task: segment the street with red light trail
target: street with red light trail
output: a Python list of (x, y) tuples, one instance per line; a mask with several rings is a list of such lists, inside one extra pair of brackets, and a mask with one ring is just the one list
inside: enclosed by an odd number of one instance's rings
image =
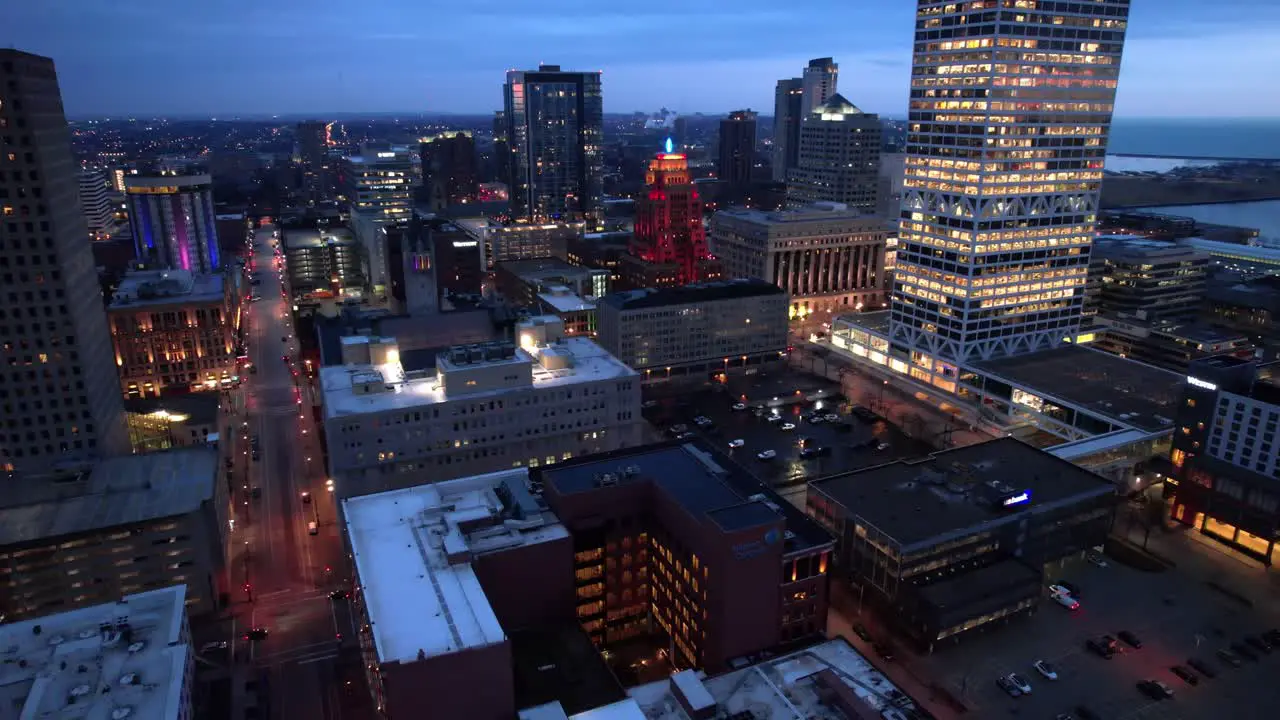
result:
[(295, 365), (298, 350), (287, 303), (287, 290), (272, 256), (273, 227), (258, 229), (254, 248), (261, 286), (254, 291), (263, 299), (250, 305), (248, 339), (249, 359), (258, 367), (243, 389), (245, 415), (232, 424), (239, 435), (232, 444), (239, 463), (234, 497), (236, 528), (232, 538), (230, 564), (233, 614), (229, 642), (236, 643), (238, 660), (268, 672), (272, 718), (363, 719), (371, 713), (346, 595), (352, 583), (336, 523), (335, 497), (327, 486), (316, 426), (299, 384), (308, 382)]

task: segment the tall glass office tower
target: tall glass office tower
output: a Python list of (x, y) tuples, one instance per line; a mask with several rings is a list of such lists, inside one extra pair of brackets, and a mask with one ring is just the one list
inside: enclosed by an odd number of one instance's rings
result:
[(602, 110), (601, 73), (562, 71), (558, 65), (542, 65), (535, 71), (508, 71), (504, 88), (504, 110), (509, 148), (511, 209), (514, 216), (534, 220), (603, 220)]
[(891, 335), (918, 354), (960, 363), (1044, 349), (1074, 336), (1081, 322), (1090, 246), (1098, 213), (1100, 188), (1130, 0), (948, 0), (918, 0), (899, 244), (893, 292)]

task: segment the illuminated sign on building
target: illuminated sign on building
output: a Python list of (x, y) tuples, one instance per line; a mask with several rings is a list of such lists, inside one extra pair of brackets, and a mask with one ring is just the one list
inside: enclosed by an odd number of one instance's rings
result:
[(1215, 391), (1219, 388), (1214, 384), (1194, 377), (1188, 376), (1186, 380), (1188, 384), (1203, 389), (1211, 391)]
[(475, 247), (478, 245), (478, 241), (453, 241), (451, 245), (455, 248), (464, 248)]
[(1029, 491), (1024, 491), (1020, 493), (1003, 499), (1001, 503), (1003, 507), (1011, 507), (1027, 503), (1030, 499)]
[(378, 158), (394, 158), (396, 153), (392, 152), (378, 152), (377, 155)]

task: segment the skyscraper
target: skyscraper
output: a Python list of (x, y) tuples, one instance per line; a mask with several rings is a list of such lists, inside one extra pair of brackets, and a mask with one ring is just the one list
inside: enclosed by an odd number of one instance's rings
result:
[(535, 71), (508, 71), (504, 88), (505, 112), (511, 164), (511, 208), (513, 216), (530, 219), (590, 219), (598, 222), (603, 218), (602, 115), (601, 72), (563, 72), (558, 65), (542, 65)]
[(127, 208), (134, 239), (136, 258), (151, 267), (180, 269), (203, 273), (215, 271), (223, 265), (217, 238), (212, 195), (212, 181), (210, 175), (161, 175), (157, 176), (129, 175), (126, 179)]
[(477, 159), (474, 139), (469, 131), (451, 131), (420, 139), (420, 155), (424, 189), (429, 205), (433, 210), (442, 211), (450, 206), (474, 201), (477, 187)]
[(100, 457), (128, 452), (129, 444), (107, 323), (84, 218), (78, 199), (78, 168), (73, 158), (53, 60), (9, 49), (0, 49), (0, 88), (4, 88), (0, 122), (17, 152), (0, 156), (0, 259), (5, 270), (0, 292), (0, 428), (0, 475), (39, 474), (82, 465)]
[(799, 78), (778, 80), (775, 95), (773, 150), (771, 175), (774, 182), (785, 182), (789, 168), (794, 167), (798, 152), (798, 135), (803, 106), (803, 81)]
[(326, 154), (328, 145), (330, 124), (318, 121), (306, 121), (296, 124), (295, 135), (300, 163), (302, 178), (301, 186), (305, 197), (312, 202), (324, 199), (325, 191), (328, 185), (327, 180)]
[(812, 59), (803, 72), (802, 81), (802, 93), (803, 97), (802, 112), (804, 116), (811, 114), (818, 108), (826, 104), (829, 99), (837, 93), (838, 65), (831, 57)]
[(750, 110), (738, 110), (730, 113), (728, 117), (720, 121), (719, 130), (719, 153), (717, 167), (717, 173), (721, 181), (729, 184), (732, 189), (742, 189), (751, 183), (754, 164), (757, 114)]
[(650, 263), (675, 263), (678, 286), (703, 280), (703, 263), (710, 257), (705, 230), (702, 219), (703, 203), (691, 182), (686, 156), (672, 152), (674, 143), (668, 138), (666, 152), (657, 154), (651, 161), (646, 177), (647, 188), (638, 200), (632, 254)]
[(879, 173), (882, 131), (878, 115), (864, 113), (838, 93), (804, 117), (801, 125), (797, 163), (787, 174), (787, 205), (795, 209), (811, 203), (826, 201), (840, 203), (864, 213), (874, 213), (880, 210), (879, 191), (881, 184)]
[(824, 104), (837, 92), (838, 66), (831, 58), (818, 58), (810, 61), (801, 78), (779, 80), (775, 89), (774, 146), (772, 177), (775, 182), (783, 182), (787, 180), (789, 170), (797, 166), (801, 125), (805, 117)]
[(1075, 334), (1081, 321), (1091, 241), (1096, 224), (1103, 167), (1130, 1), (1108, 0), (1065, 4), (1054, 12), (1031, 8), (995, 8), (996, 3), (948, 3), (918, 0), (901, 222), (892, 307), (891, 337), (923, 354), (963, 362), (1054, 347)]
[(494, 173), (491, 177), (510, 188), (510, 172), (511, 168), (510, 147), (506, 115), (504, 111), (495, 111), (493, 121), (493, 167)]

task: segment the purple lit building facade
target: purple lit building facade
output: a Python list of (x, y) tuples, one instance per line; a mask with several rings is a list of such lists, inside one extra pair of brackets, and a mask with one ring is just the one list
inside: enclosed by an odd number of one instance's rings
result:
[(125, 187), (128, 213), (133, 235), (137, 260), (150, 268), (167, 268), (188, 270), (198, 273), (213, 272), (221, 268), (221, 258), (218, 244), (209, 175), (161, 175), (157, 176), (126, 176)]

